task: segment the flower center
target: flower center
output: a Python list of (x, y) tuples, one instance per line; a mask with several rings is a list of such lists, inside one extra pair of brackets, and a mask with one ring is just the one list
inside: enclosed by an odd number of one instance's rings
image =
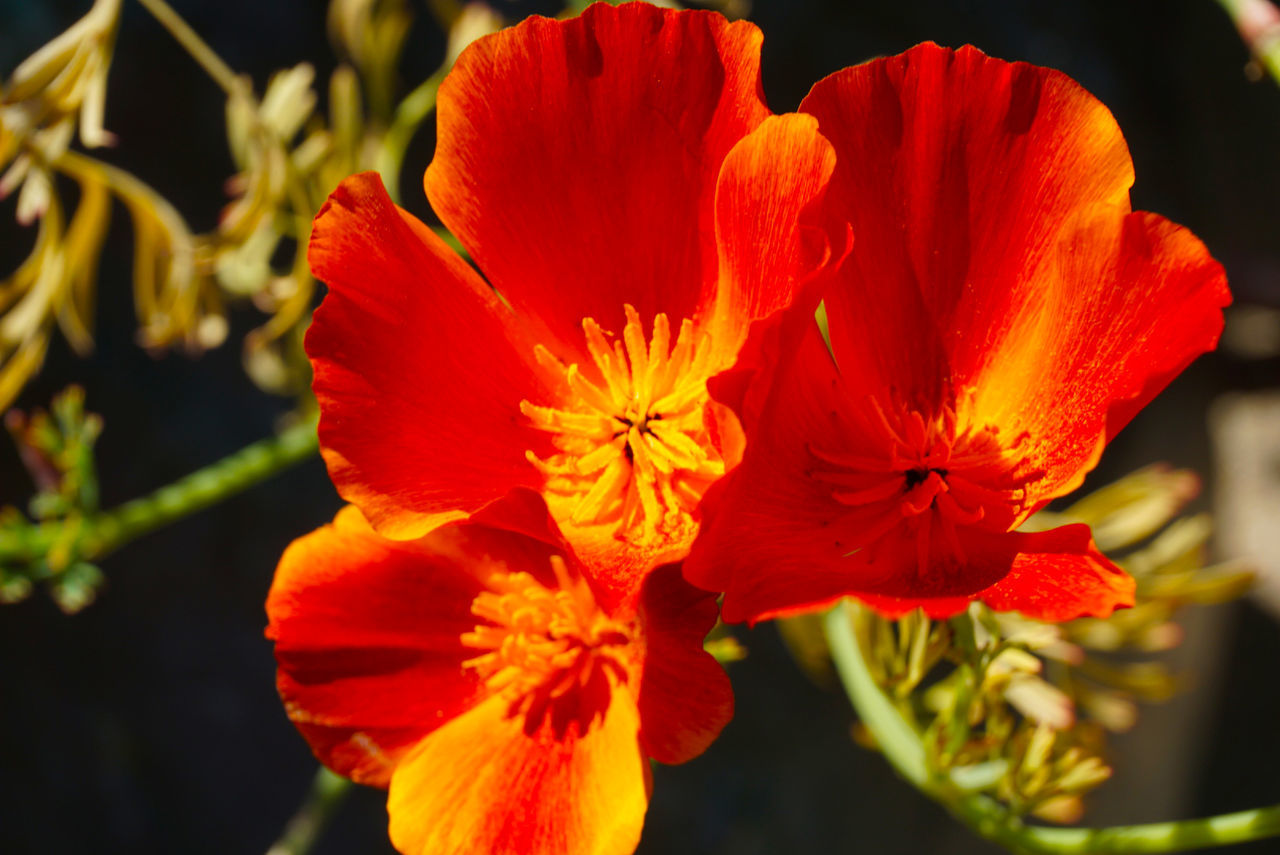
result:
[(595, 369), (590, 378), (576, 364), (564, 365), (540, 345), (535, 351), (539, 362), (565, 378), (561, 407), (538, 406), (526, 400), (519, 406), (535, 427), (553, 433), (557, 453), (545, 460), (528, 451), (527, 458), (547, 476), (545, 492), (557, 519), (577, 525), (612, 525), (616, 536), (632, 541), (675, 540), (693, 526), (691, 515), (707, 486), (724, 473), (724, 463), (713, 443), (703, 416), (708, 400), (705, 382), (713, 366), (709, 335), (697, 337), (691, 320), (683, 320), (673, 346), (667, 315), (657, 314), (647, 347), (643, 326), (635, 309), (628, 305), (622, 337), (611, 342), (593, 318), (582, 321), (586, 342)]
[(903, 406), (887, 408), (871, 397), (860, 425), (867, 446), (864, 454), (826, 450), (810, 446), (811, 455), (831, 467), (817, 466), (810, 473), (814, 479), (832, 485), (832, 498), (850, 510), (840, 520), (849, 537), (841, 541), (852, 554), (872, 546), (886, 534), (904, 524), (916, 530), (920, 572), (927, 570), (930, 538), (935, 531), (951, 548), (952, 553), (964, 559), (956, 533), (956, 526), (981, 525), (985, 528), (1007, 530), (1021, 513), (1026, 497), (1026, 485), (1042, 474), (1031, 469), (1017, 451), (1025, 435), (1010, 443), (1003, 441), (996, 426), (959, 426), (954, 407), (946, 406), (932, 419)]
[(575, 720), (582, 733), (606, 711), (614, 682), (626, 683), (627, 671), (619, 655), (632, 640), (630, 629), (610, 619), (599, 607), (587, 583), (579, 576), (571, 575), (562, 558), (553, 555), (551, 561), (557, 584), (555, 588), (546, 587), (528, 572), (495, 572), (486, 582), (487, 589), (478, 594), (471, 605), (472, 614), (487, 622), (460, 636), (462, 645), (486, 652), (464, 662), (462, 667), (474, 670), (492, 692), (504, 694), (510, 701), (509, 716), (525, 715), (525, 732), (534, 733), (548, 716), (561, 734)]

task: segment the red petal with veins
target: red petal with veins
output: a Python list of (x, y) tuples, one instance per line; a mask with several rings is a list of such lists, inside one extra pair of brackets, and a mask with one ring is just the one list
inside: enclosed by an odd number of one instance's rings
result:
[(363, 173), (344, 180), (316, 217), (308, 254), (313, 271), (330, 288), (305, 338), (321, 413), (319, 429), (322, 451), (338, 491), (361, 509), (378, 530), (389, 537), (412, 538), (483, 507), (516, 486), (539, 486), (543, 478), (526, 459), (526, 450), (550, 453), (547, 436), (527, 425), (518, 411), (521, 399), (546, 395), (546, 387), (531, 366), (533, 349), (512, 316), (474, 271), (429, 229), (391, 202), (375, 173)]
[(762, 35), (754, 25), (699, 11), (673, 11), (633, 2), (619, 7), (595, 3), (581, 17), (563, 21), (536, 17), (478, 41), (464, 51), (439, 91), (438, 148), (425, 180), (428, 197), (444, 223), (461, 240), (488, 279), (522, 316), (545, 325), (551, 336), (543, 342), (564, 358), (583, 352), (581, 321), (590, 316), (609, 330), (623, 327), (623, 304), (632, 304), (646, 321), (665, 311), (674, 323), (694, 315), (716, 281), (713, 206), (717, 177), (727, 152), (769, 114), (760, 89), (759, 52)]

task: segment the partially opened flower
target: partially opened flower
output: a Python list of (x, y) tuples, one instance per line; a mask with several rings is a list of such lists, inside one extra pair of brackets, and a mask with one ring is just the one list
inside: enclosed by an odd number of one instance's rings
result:
[(732, 715), (732, 696), (725, 673), (701, 645), (716, 618), (715, 598), (686, 584), (673, 564), (648, 575), (637, 597), (608, 610), (596, 599), (593, 578), (561, 540), (540, 496), (521, 489), (466, 521), (447, 525), (418, 540), (392, 541), (377, 535), (354, 507), (341, 510), (334, 523), (294, 542), (284, 554), (267, 601), (268, 635), (276, 641), (278, 685), (289, 715), (324, 764), (359, 782), (389, 788), (390, 836), (399, 851), (419, 855), (622, 855), (636, 848), (651, 788), (648, 757), (671, 764), (701, 754)]
[(705, 380), (733, 363), (751, 322), (788, 304), (796, 283), (823, 249), (803, 242), (797, 216), (822, 189), (834, 156), (808, 116), (769, 117), (759, 88), (759, 30), (707, 12), (665, 10), (638, 4), (593, 6), (580, 18), (560, 22), (539, 17), (477, 41), (464, 52), (440, 90), (438, 148), (424, 183), (435, 211), (466, 248), (488, 282), (416, 219), (394, 207), (374, 174), (354, 176), (337, 189), (316, 219), (310, 250), (312, 268), (330, 289), (309, 332), (323, 452), (337, 487), (387, 537), (410, 538), (475, 512), (519, 485), (537, 490), (582, 558), (615, 574), (608, 586), (624, 596), (651, 566), (683, 557), (697, 530), (696, 507), (705, 489), (735, 461), (742, 439), (733, 415), (707, 399)]
[[(931, 615), (955, 614), (970, 600), (1052, 621), (1132, 605), (1133, 581), (1098, 552), (1083, 524), (1034, 533), (1015, 531), (1035, 510), (1080, 485), (1108, 441), (1191, 360), (1216, 344), (1228, 295), (1222, 270), (1192, 233), (1157, 216), (1130, 210), (1132, 165), (1123, 137), (1106, 108), (1062, 73), (925, 43), (901, 55), (840, 71), (817, 84), (802, 104), (837, 151), (837, 165), (824, 200), (829, 229), (852, 229), (853, 250), (777, 328), (776, 361), (752, 377), (730, 374), (712, 388), (743, 415), (748, 445), (741, 466), (705, 502), (713, 519), (686, 565), (688, 579), (725, 592), (726, 620), (758, 619), (852, 594), (893, 615), (921, 606)], [(818, 297), (824, 301), (830, 343), (813, 318)]]

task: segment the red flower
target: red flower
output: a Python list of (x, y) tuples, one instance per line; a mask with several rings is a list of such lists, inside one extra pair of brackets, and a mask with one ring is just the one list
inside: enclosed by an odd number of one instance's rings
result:
[(769, 117), (760, 91), (757, 28), (706, 12), (674, 12), (642, 4), (594, 5), (578, 20), (534, 19), (479, 41), (464, 52), (439, 92), (439, 146), (424, 183), (435, 211), (466, 248), (487, 281), (412, 216), (394, 207), (373, 174), (354, 176), (337, 189), (317, 217), (310, 249), (312, 269), (330, 287), (307, 338), (321, 411), (321, 446), (336, 486), (387, 537), (412, 538), (476, 512), (519, 485), (539, 491), (582, 560), (613, 572), (607, 586), (626, 595), (649, 568), (684, 556), (699, 524), (695, 509), (706, 487), (737, 459), (741, 432), (729, 411), (707, 400), (705, 380), (733, 363), (750, 322), (787, 305), (806, 261), (796, 220), (833, 168), (833, 155), (810, 116)]
[(680, 763), (702, 752), (733, 714), (728, 677), (701, 644), (716, 618), (715, 598), (686, 584), (673, 564), (649, 574), (635, 606), (609, 610), (597, 603), (592, 581), (563, 542), (538, 495), (522, 489), (467, 521), (447, 525), (418, 540), (391, 541), (377, 535), (354, 507), (342, 510), (333, 524), (295, 541), (284, 553), (268, 598), (269, 635), (276, 643), (279, 688), (288, 713), (324, 764), (358, 782), (387, 787), (391, 840), (400, 852), (439, 855), (620, 855), (633, 851), (639, 839), (650, 788), (648, 756), (665, 763)]
[[(775, 360), (752, 379), (741, 369), (714, 382), (712, 391), (742, 415), (748, 446), (740, 467), (704, 503), (711, 520), (685, 567), (691, 582), (726, 593), (722, 609), (727, 620), (760, 619), (854, 595), (892, 615), (920, 607), (933, 616), (954, 614), (973, 600), (1047, 620), (1106, 614), (1133, 603), (1134, 582), (1097, 551), (1083, 524), (1034, 533), (1014, 531), (1035, 511), (1081, 484), (1108, 440), (1197, 355), (1215, 346), (1228, 296), (1223, 271), (1192, 233), (1159, 217), (1129, 209), (1132, 164), (1121, 133), (1106, 108), (1061, 72), (989, 58), (970, 46), (955, 52), (925, 43), (903, 54), (838, 72), (817, 84), (802, 104), (837, 150), (837, 164), (824, 200), (829, 229), (854, 233), (852, 250), (770, 334)], [(818, 299), (824, 300), (831, 347), (812, 318)]]

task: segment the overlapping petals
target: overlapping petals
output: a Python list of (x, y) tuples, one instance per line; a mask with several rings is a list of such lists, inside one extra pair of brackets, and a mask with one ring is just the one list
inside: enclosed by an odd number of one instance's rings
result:
[(834, 154), (810, 116), (769, 117), (759, 88), (759, 30), (706, 12), (664, 10), (638, 3), (615, 7), (599, 3), (568, 22), (537, 18), (480, 40), (464, 52), (439, 92), (439, 146), (424, 183), (435, 211), (469, 251), (486, 281), (413, 218), (393, 206), (373, 174), (355, 176), (339, 187), (316, 220), (310, 253), (313, 270), (330, 287), (307, 338), (321, 411), (320, 435), (326, 461), (339, 490), (386, 536), (411, 539), (483, 508), (515, 487), (537, 489), (582, 559), (612, 575), (599, 581), (616, 599), (634, 597), (645, 572), (685, 555), (700, 523), (696, 508), (708, 486), (735, 464), (743, 443), (735, 416), (707, 398), (706, 379), (733, 364), (751, 323), (784, 307), (827, 250), (823, 234), (804, 220), (834, 168)]
[[(1054, 621), (1131, 605), (1134, 583), (1099, 553), (1082, 525), (1038, 533), (1013, 532), (1034, 510), (1079, 485), (1109, 439), (1197, 355), (1215, 346), (1228, 296), (1222, 269), (1187, 230), (1128, 206), (1133, 169), (1121, 134), (1105, 107), (1061, 73), (925, 43), (901, 55), (841, 71), (818, 83), (802, 105), (834, 147), (838, 161), (823, 203), (828, 231), (852, 230), (853, 248), (775, 330), (761, 371), (713, 383), (713, 390), (743, 416), (748, 446), (741, 466), (707, 496), (703, 509), (712, 519), (685, 568), (692, 582), (725, 592), (726, 620), (759, 619), (854, 594), (891, 614), (922, 606), (930, 615), (954, 614), (972, 599)], [(825, 333), (811, 317), (820, 299), (828, 322)]]
[(703, 752), (732, 714), (732, 696), (723, 671), (701, 646), (717, 615), (714, 598), (687, 585), (673, 565), (650, 574), (640, 595), (628, 608), (606, 609), (594, 596), (594, 581), (565, 545), (539, 496), (519, 489), (467, 521), (448, 524), (419, 539), (394, 541), (379, 536), (354, 507), (343, 510), (333, 523), (295, 542), (283, 556), (267, 605), (279, 668), (278, 683), (288, 713), (324, 764), (361, 782), (388, 787), (391, 839), (401, 852), (439, 855), (507, 853), (611, 855), (633, 851), (640, 835), (650, 784), (647, 756), (675, 764)]

